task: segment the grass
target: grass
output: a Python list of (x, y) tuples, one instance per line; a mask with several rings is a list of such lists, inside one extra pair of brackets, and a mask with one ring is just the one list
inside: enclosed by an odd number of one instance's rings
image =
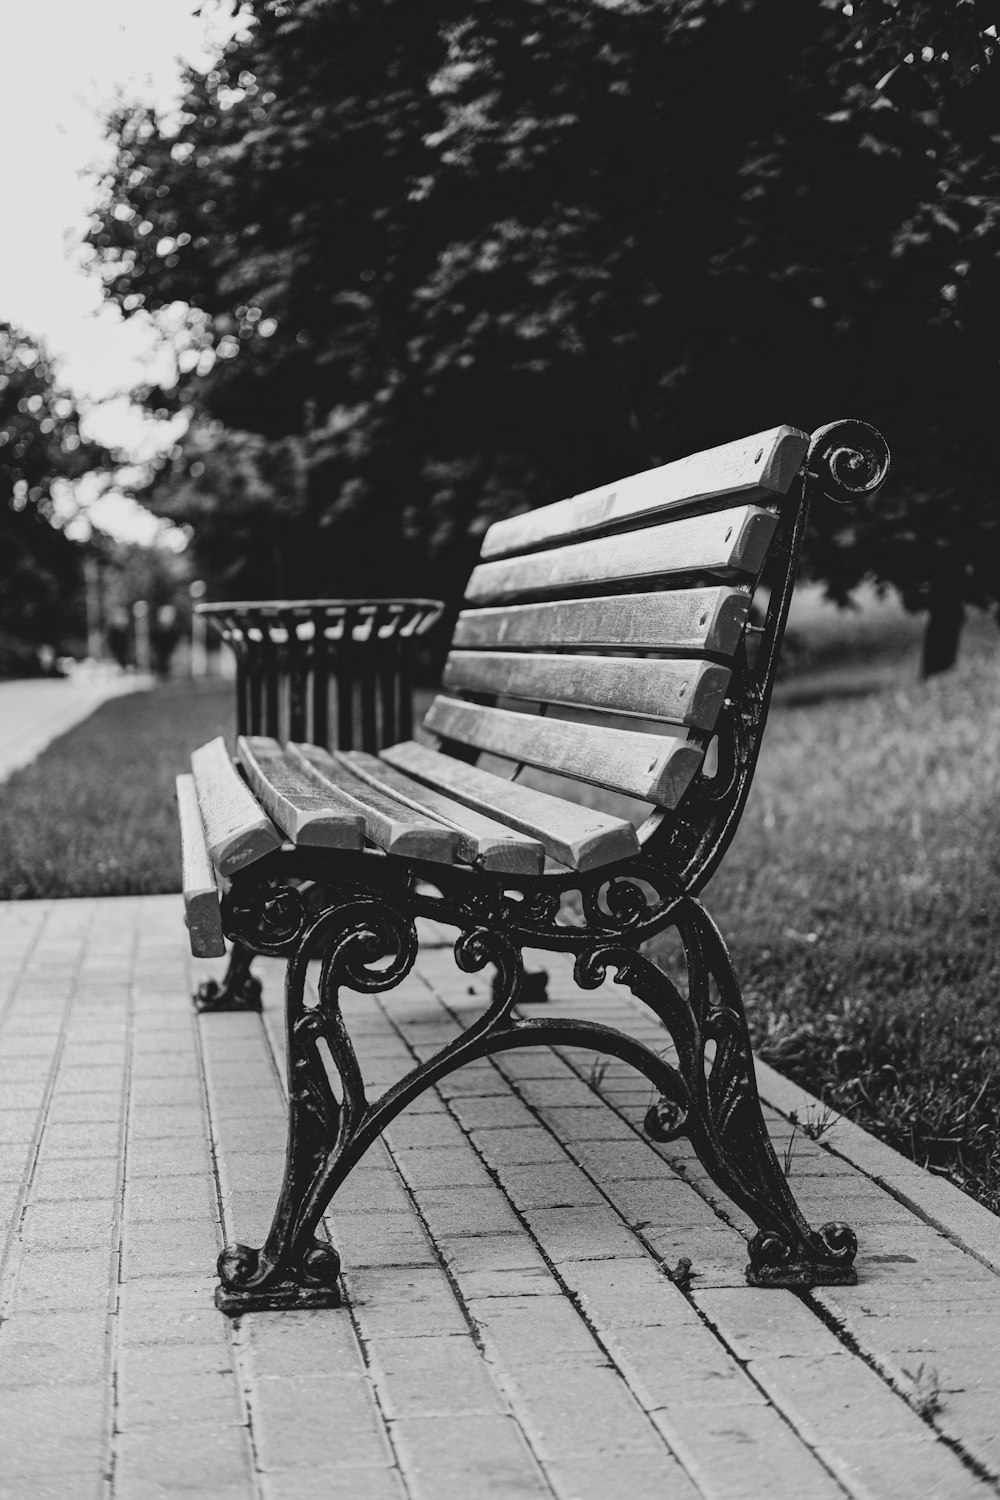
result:
[[(755, 1045), (767, 1060), (843, 1114), (1000, 1212), (1000, 736), (1000, 657), (995, 624), (982, 621), (970, 631), (958, 669), (925, 685), (916, 681), (917, 634), (912, 621), (890, 622), (881, 654), (871, 616), (824, 618), (820, 629), (802, 627), (793, 665), (780, 684), (751, 798), (736, 839), (705, 899), (729, 942), (744, 991)], [(0, 788), (0, 898), (176, 891), (180, 876), (172, 779), (197, 744), (233, 728), (232, 685), (179, 683), (111, 702)]]
[(19, 771), (0, 787), (0, 899), (153, 893), (179, 890), (181, 878), (174, 777), (187, 767), (191, 750), (219, 733), (234, 734), (233, 684), (210, 681), (202, 683), (178, 682), (112, 700), (49, 747), (39, 760)]
[(774, 709), (748, 807), (736, 840), (705, 897), (728, 940), (742, 983), (756, 1048), (773, 1066), (929, 1169), (944, 1174), (996, 1211), (1000, 1211), (1000, 899), (1000, 662), (993, 626), (987, 638), (971, 641), (962, 664), (948, 676), (918, 684), (911, 659), (895, 672), (895, 682), (859, 697), (816, 703), (779, 702)]

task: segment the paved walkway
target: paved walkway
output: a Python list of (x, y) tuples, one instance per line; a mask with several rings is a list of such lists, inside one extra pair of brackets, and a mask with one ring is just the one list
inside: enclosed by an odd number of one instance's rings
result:
[(64, 679), (42, 678), (0, 682), (0, 781), (31, 761), (54, 739), (88, 716), (107, 698), (148, 688), (153, 680), (146, 676), (118, 674), (112, 671), (95, 671)]
[[(212, 1265), (223, 1233), (255, 1241), (265, 1230), (282, 1161), (280, 966), (265, 963), (265, 1017), (192, 1016), (179, 897), (7, 904), (0, 911), (0, 1223), (9, 1226), (0, 1297), (0, 1498), (122, 1500), (183, 1494), (233, 1500), (706, 1500), (979, 1499), (1000, 1493), (1000, 1251), (995, 1218), (846, 1124), (794, 1146), (791, 1181), (810, 1216), (852, 1220), (861, 1238), (860, 1285), (805, 1294), (748, 1289), (743, 1280), (745, 1220), (717, 1195), (683, 1144), (655, 1148), (637, 1130), (650, 1095), (627, 1069), (568, 1048), (510, 1054), (457, 1073), (400, 1118), (340, 1194), (329, 1224), (344, 1259), (347, 1306), (339, 1311), (250, 1315), (232, 1324), (212, 1308)], [(403, 987), (387, 997), (348, 997), (345, 1007), (372, 1092), (450, 1036), (485, 997), (484, 981), (458, 973), (447, 947), (428, 948)], [(627, 994), (610, 985), (585, 999), (586, 1011), (648, 1036), (658, 1029)], [(787, 1113), (809, 1101), (764, 1068), (761, 1085), (780, 1152), (792, 1133)], [(553, 1013), (572, 992), (560, 961), (552, 966)], [(663, 1271), (687, 1255), (695, 1275), (680, 1288)]]

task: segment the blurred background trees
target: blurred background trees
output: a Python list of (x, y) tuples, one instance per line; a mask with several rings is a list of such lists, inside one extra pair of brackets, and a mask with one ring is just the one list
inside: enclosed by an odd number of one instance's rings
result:
[(220, 596), (433, 592), (455, 601), (490, 520), (782, 420), (810, 428), (855, 413), (883, 428), (896, 455), (891, 488), (868, 510), (817, 514), (808, 565), (841, 601), (866, 577), (898, 587), (908, 607), (928, 611), (925, 671), (951, 664), (967, 604), (998, 605), (1000, 566), (992, 429), (998, 407), (999, 77), (994, 59), (1000, 2), (872, 0), (656, 0), (249, 0), (244, 27), (208, 73), (188, 72), (182, 111), (170, 120), (127, 106), (109, 124), (118, 150), (88, 236), (110, 297), (127, 316), (143, 309), (160, 319), (177, 352), (177, 385), (140, 393), (151, 410), (190, 410), (190, 429), (141, 498), (159, 513), (193, 527), (197, 564)]
[(81, 438), (78, 411), (72, 399), (59, 390), (45, 351), (25, 332), (0, 321), (0, 553), (4, 562), (4, 587), (0, 595), (0, 674), (33, 672), (39, 669), (39, 654), (83, 650), (86, 634), (84, 591), (84, 549), (65, 535), (61, 524), (72, 512), (72, 505), (60, 518), (57, 502), (59, 485), (103, 464), (105, 451)]

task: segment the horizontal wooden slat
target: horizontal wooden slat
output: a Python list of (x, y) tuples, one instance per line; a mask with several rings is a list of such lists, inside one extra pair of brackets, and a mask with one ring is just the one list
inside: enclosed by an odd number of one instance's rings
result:
[(495, 523), (485, 535), (481, 555), (485, 561), (531, 550), (561, 538), (580, 537), (599, 531), (609, 531), (641, 516), (643, 520), (704, 500), (740, 494), (752, 500), (788, 491), (808, 448), (809, 436), (798, 429), (782, 426), (681, 459), (539, 509)]
[(398, 798), (417, 811), (425, 811), (454, 829), (458, 835), (457, 857), (461, 862), (504, 873), (541, 874), (546, 853), (540, 842), (479, 813), (449, 797), (427, 787), (370, 754), (358, 751), (338, 753), (337, 757), (368, 783)]
[(185, 920), (188, 929), (192, 955), (201, 958), (221, 957), (226, 953), (216, 878), (204, 833), (194, 781), (192, 775), (181, 775), (176, 778), (176, 786), (182, 845), (182, 877)]
[(294, 843), (305, 846), (356, 849), (363, 847), (365, 831), (364, 818), (357, 808), (330, 787), (320, 788), (282, 748), (275, 739), (263, 736), (239, 736), (237, 743), (237, 752), (251, 788), (268, 814)]
[(731, 673), (729, 668), (703, 662), (605, 656), (526, 654), (453, 651), (447, 661), (442, 681), (445, 688), (541, 702), (595, 708), (711, 730), (724, 701)]
[(749, 610), (751, 596), (748, 587), (714, 587), (621, 595), (464, 610), (457, 621), (452, 645), (463, 648), (548, 649), (581, 649), (617, 646), (638, 649), (671, 649), (733, 655), (740, 641)]
[(410, 740), (382, 751), (381, 759), (453, 798), (540, 841), (552, 857), (575, 870), (584, 871), (600, 867), (631, 856), (639, 847), (633, 826), (626, 821), (502, 779)]
[(599, 538), (508, 560), (479, 564), (471, 574), (466, 597), (468, 603), (484, 603), (522, 596), (552, 594), (616, 581), (623, 585), (658, 577), (706, 573), (717, 577), (756, 576), (762, 565), (778, 518), (773, 513), (750, 505), (687, 518), (614, 537)]
[(611, 728), (484, 707), (440, 696), (435, 699), (424, 720), (425, 727), (443, 738), (506, 756), (511, 759), (620, 792), (667, 808), (675, 808), (704, 757), (701, 747), (678, 738)]
[(281, 837), (238, 774), (221, 736), (201, 747), (192, 754), (191, 763), (207, 845), (218, 874), (228, 877), (269, 854), (281, 845)]
[(325, 793), (336, 793), (363, 817), (367, 839), (390, 854), (448, 864), (455, 860), (458, 837), (453, 829), (368, 784), (347, 766), (319, 746), (290, 742), (287, 748), (290, 756)]

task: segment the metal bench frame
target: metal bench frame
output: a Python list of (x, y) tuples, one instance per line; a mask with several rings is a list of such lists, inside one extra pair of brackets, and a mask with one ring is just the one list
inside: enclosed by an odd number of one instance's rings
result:
[[(323, 850), (283, 845), (232, 878), (222, 898), (223, 929), (238, 945), (287, 960), (286, 1011), (290, 1116), (285, 1174), (271, 1231), (261, 1249), (232, 1245), (220, 1255), (217, 1305), (231, 1315), (253, 1309), (338, 1305), (340, 1256), (322, 1236), (321, 1215), (354, 1165), (395, 1116), (424, 1090), (465, 1063), (511, 1048), (542, 1044), (587, 1047), (629, 1062), (660, 1094), (644, 1126), (661, 1143), (686, 1135), (711, 1178), (759, 1227), (749, 1246), (748, 1280), (756, 1286), (794, 1286), (855, 1281), (856, 1236), (845, 1224), (829, 1223), (813, 1230), (800, 1213), (769, 1141), (756, 1089), (750, 1041), (740, 989), (725, 944), (698, 896), (725, 853), (745, 805), (762, 736), (811, 498), (817, 494), (842, 503), (875, 493), (888, 472), (888, 448), (867, 423), (833, 423), (814, 434), (801, 472), (780, 504), (780, 525), (768, 553), (773, 588), (754, 654), (741, 645), (716, 733), (720, 760), (714, 774), (699, 773), (670, 820), (655, 812), (642, 831), (639, 854), (587, 873), (521, 876), (390, 857), (378, 851)], [(374, 1102), (369, 1101), (338, 999), (342, 987), (366, 993), (388, 992), (408, 974), (418, 952), (417, 917), (456, 927), (455, 962), (468, 973), (496, 966), (491, 1004), (459, 1038), (419, 1065)], [(658, 1016), (676, 1049), (676, 1065), (625, 1033), (597, 1022), (514, 1015), (524, 988), (524, 948), (570, 951), (577, 985), (589, 991), (613, 975)], [(686, 960), (686, 983), (677, 983), (641, 952), (642, 944), (668, 929), (676, 931)], [(305, 980), (310, 959), (321, 959), (317, 1004), (307, 1000)], [(577, 925), (560, 917), (566, 896), (573, 896), (583, 917)], [(335, 1092), (323, 1057), (327, 1048), (340, 1080)]]

